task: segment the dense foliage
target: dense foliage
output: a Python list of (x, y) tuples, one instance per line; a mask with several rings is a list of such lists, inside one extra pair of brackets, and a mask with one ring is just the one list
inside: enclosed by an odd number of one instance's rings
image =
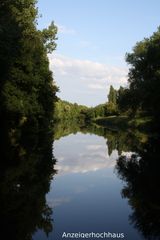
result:
[(156, 121), (160, 118), (160, 59), (160, 28), (158, 28), (157, 32), (153, 33), (153, 34), (150, 38), (146, 38), (142, 41), (138, 42), (133, 49), (132, 53), (126, 55), (126, 60), (130, 65), (128, 77), (129, 87), (123, 91), (119, 99), (119, 107), (124, 111), (131, 111), (135, 115), (138, 111), (145, 112), (145, 114), (153, 116)]
[(0, 3), (0, 57), (0, 117), (11, 122), (15, 125), (18, 125), (28, 121), (32, 122), (36, 122), (37, 125), (42, 123), (46, 125), (50, 124), (53, 117), (53, 114), (55, 94), (57, 89), (53, 81), (52, 74), (49, 68), (49, 64), (47, 56), (47, 53), (55, 49), (56, 45), (55, 44), (57, 29), (53, 22), (48, 28), (41, 31), (36, 29), (37, 21), (37, 15), (38, 13), (35, 5), (37, 1), (33, 0), (2, 0)]
[(88, 107), (81, 105), (76, 104), (78, 103), (72, 103), (59, 99), (58, 100), (55, 105), (55, 112), (54, 110), (55, 120), (57, 122), (62, 121), (62, 122), (66, 121), (70, 122), (71, 121), (77, 121), (75, 122), (83, 121), (84, 117), (84, 115), (83, 113), (87, 112)]
[(89, 114), (91, 119), (95, 119), (101, 117), (105, 117), (113, 115), (119, 115), (118, 103), (118, 99), (120, 94), (123, 90), (123, 89), (121, 86), (117, 91), (111, 84), (108, 96), (108, 100), (105, 103), (97, 105), (97, 106), (90, 108), (87, 109), (88, 114)]
[(110, 86), (110, 90), (108, 96), (108, 100), (106, 103), (100, 104), (94, 107), (88, 107), (83, 105), (79, 105), (76, 103), (72, 103), (59, 99), (58, 100), (55, 105), (54, 117), (56, 122), (59, 121), (66, 121), (66, 125), (67, 124), (71, 121), (75, 121), (78, 123), (88, 123), (92, 121), (92, 120), (100, 117), (104, 117), (113, 115), (117, 115), (119, 114), (117, 102), (120, 93), (123, 89), (121, 86), (119, 90), (114, 89), (113, 86)]

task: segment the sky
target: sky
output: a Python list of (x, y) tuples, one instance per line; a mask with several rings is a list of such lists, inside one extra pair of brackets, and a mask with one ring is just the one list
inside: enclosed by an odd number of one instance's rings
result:
[(57, 85), (60, 89), (58, 95), (61, 99), (89, 106), (94, 106), (107, 101), (107, 95), (111, 84), (117, 89), (121, 86), (127, 86), (127, 75), (129, 67), (125, 61), (125, 54), (132, 51), (132, 49), (137, 42), (142, 40), (146, 37), (150, 37), (160, 24), (160, 0), (82, 0), (38, 0), (39, 14), (43, 15), (38, 19), (39, 28), (46, 28), (53, 20), (58, 27), (58, 32), (57, 49), (53, 53), (49, 55), (50, 67), (53, 72), (54, 78)]

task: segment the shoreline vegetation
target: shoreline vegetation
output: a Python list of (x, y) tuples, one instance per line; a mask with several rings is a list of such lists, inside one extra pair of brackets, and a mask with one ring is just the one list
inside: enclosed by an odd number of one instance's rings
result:
[(152, 129), (152, 125), (153, 119), (150, 117), (137, 117), (133, 118), (123, 115), (121, 116), (116, 116), (100, 117), (96, 119), (93, 120), (93, 122), (100, 126), (105, 127), (116, 130), (123, 129), (121, 130), (128, 129), (137, 129), (137, 130), (150, 132)]
[(131, 53), (126, 53), (126, 62), (129, 64), (128, 81), (127, 87), (120, 86), (119, 89), (115, 89), (111, 84), (108, 96), (106, 96), (106, 102), (93, 107), (88, 107), (79, 105), (76, 103), (73, 104), (59, 99), (56, 104), (55, 117), (56, 121), (63, 121), (67, 119), (83, 123), (90, 124), (94, 123), (104, 127), (115, 129), (136, 129), (150, 133), (155, 132), (159, 133), (160, 109), (160, 45), (160, 26), (157, 31), (153, 33), (151, 37), (136, 43)]
[(76, 130), (78, 129), (74, 126), (76, 125), (82, 127), (92, 125), (96, 125), (100, 127), (106, 128), (113, 131), (136, 130), (144, 132), (149, 134), (157, 131), (157, 126), (156, 128), (155, 122), (152, 116), (148, 116), (146, 115), (142, 112), (138, 113), (136, 116), (132, 116), (125, 114), (121, 115), (118, 111), (113, 110), (114, 115), (112, 115), (112, 111), (111, 110), (108, 116), (106, 112), (110, 111), (107, 108), (108, 103), (99, 105), (94, 108), (90, 108), (82, 105), (79, 105), (75, 103), (74, 104), (69, 102), (65, 101), (59, 99), (55, 105), (55, 109), (56, 117), (54, 122), (55, 124), (59, 124), (59, 122), (62, 126), (67, 125), (73, 125)]
[(150, 133), (153, 132), (159, 132), (160, 110), (160, 46), (160, 26), (157, 31), (153, 33), (151, 37), (136, 43), (131, 52), (126, 54), (126, 62), (129, 64), (128, 81), (127, 87), (120, 86), (119, 89), (115, 89), (111, 84), (108, 96), (106, 96), (106, 102), (94, 107), (81, 106), (76, 103), (73, 104), (59, 99), (56, 104), (55, 117), (56, 121), (63, 121), (67, 119), (77, 121), (77, 123), (83, 123), (90, 124), (94, 123), (104, 127), (115, 129), (136, 129)]

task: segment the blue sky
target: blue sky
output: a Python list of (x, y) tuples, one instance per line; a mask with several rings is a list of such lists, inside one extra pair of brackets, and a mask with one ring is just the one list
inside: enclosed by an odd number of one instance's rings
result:
[(73, 102), (93, 106), (106, 101), (107, 99), (107, 93), (111, 84), (117, 88), (121, 85), (126, 86), (128, 67), (125, 62), (125, 53), (130, 52), (137, 41), (141, 41), (145, 37), (149, 37), (157, 28), (160, 24), (160, 0), (154, 0), (150, 1), (144, 0), (75, 0), (38, 0), (39, 13), (43, 16), (39, 20), (39, 28), (45, 27), (53, 20), (58, 25), (59, 29), (57, 45), (57, 49), (50, 57), (51, 69), (53, 70), (56, 83), (60, 88), (59, 96), (63, 99)]

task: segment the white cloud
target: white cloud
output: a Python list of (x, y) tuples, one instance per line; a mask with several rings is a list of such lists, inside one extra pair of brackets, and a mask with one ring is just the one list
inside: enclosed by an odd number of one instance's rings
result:
[(117, 86), (126, 84), (127, 80), (126, 76), (127, 74), (127, 68), (109, 66), (104, 64), (99, 63), (86, 60), (71, 59), (61, 55), (54, 55), (56, 56), (50, 55), (50, 59), (51, 69), (55, 70), (55, 72), (59, 75), (64, 75), (73, 76), (75, 77), (75, 81), (81, 80), (86, 83), (89, 83), (88, 87), (91, 88), (99, 88), (99, 84), (103, 84), (103, 86), (110, 84)]
[(70, 34), (73, 35), (77, 32), (75, 30), (67, 27), (63, 25), (56, 24), (56, 25), (58, 28), (58, 33), (66, 34)]
[(88, 87), (92, 89), (99, 90), (100, 89), (104, 89), (104, 88), (103, 84), (98, 83), (100, 84), (96, 83), (93, 83), (95, 84), (89, 84)]
[(98, 150), (103, 148), (103, 146), (98, 144), (90, 144), (92, 145), (88, 145), (85, 147), (89, 150)]
[[(49, 56), (50, 62), (50, 68), (54, 71), (55, 79), (62, 92), (61, 96), (69, 101), (69, 100), (82, 103), (82, 104), (89, 103), (89, 105), (94, 104), (102, 103), (102, 95), (104, 100), (107, 95), (107, 91), (109, 91), (109, 86), (112, 85), (118, 89), (120, 85), (124, 86), (127, 82), (127, 68), (121, 67), (109, 66), (109, 65), (91, 61), (87, 60), (83, 60), (70, 58), (62, 55), (55, 54)], [(97, 95), (94, 95), (94, 100), (88, 97), (88, 95), (93, 93)], [(69, 99), (72, 91), (72, 99)], [(84, 102), (87, 100), (89, 102)]]

